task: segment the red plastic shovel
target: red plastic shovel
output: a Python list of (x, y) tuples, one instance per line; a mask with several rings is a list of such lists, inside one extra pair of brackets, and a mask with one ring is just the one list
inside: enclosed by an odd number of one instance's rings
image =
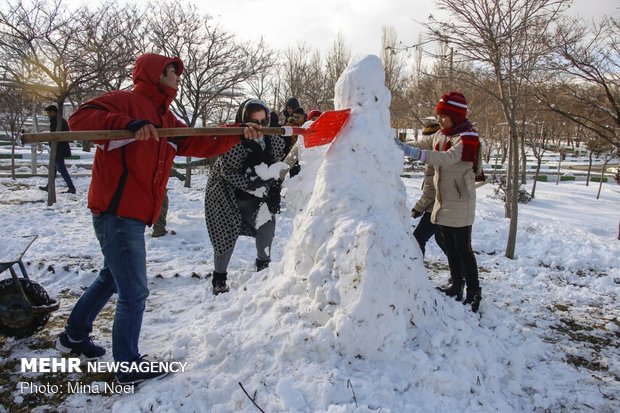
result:
[[(261, 132), (266, 135), (303, 135), (305, 148), (327, 144), (333, 141), (348, 119), (350, 114), (350, 109), (334, 111), (325, 111), (309, 128), (293, 127), (262, 127)], [(129, 139), (134, 137), (134, 132), (126, 130), (99, 130), (94, 131), (53, 132), (37, 133), (26, 133), (21, 135), (21, 140), (23, 144), (29, 143), (82, 140), (83, 141)], [(182, 137), (206, 135), (217, 136), (243, 135), (243, 127), (207, 127), (205, 128), (166, 128), (157, 130), (159, 137)]]

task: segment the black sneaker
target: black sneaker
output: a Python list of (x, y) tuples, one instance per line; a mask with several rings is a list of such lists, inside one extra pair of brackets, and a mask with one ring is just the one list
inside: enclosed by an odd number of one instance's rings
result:
[(66, 332), (61, 333), (56, 342), (56, 349), (63, 353), (78, 356), (84, 355), (83, 356), (88, 359), (95, 359), (102, 356), (106, 353), (106, 349), (93, 343), (91, 336), (77, 344), (70, 341)]
[(116, 374), (116, 380), (118, 384), (125, 385), (135, 385), (151, 379), (159, 379), (168, 375), (170, 371), (150, 371), (152, 360), (146, 359), (147, 355), (143, 355), (137, 360), (131, 363), (131, 367), (136, 371), (132, 371), (125, 373), (120, 372)]
[(259, 272), (269, 267), (270, 261), (270, 259), (268, 258), (263, 260), (263, 259), (256, 258), (255, 263), (255, 267), (257, 272)]
[(481, 294), (481, 290), (478, 290), (471, 294), (468, 293), (465, 300), (463, 302), (464, 305), (471, 304), (472, 312), (477, 312), (480, 306), (481, 300), (482, 299)]
[(226, 280), (214, 280), (213, 283), (213, 295), (217, 295), (221, 293), (225, 293), (229, 291), (229, 288), (226, 283)]
[(229, 288), (226, 283), (227, 279), (227, 272), (222, 272), (222, 273), (214, 271), (212, 280), (213, 292), (214, 295), (217, 295), (221, 293), (225, 293), (229, 291)]
[(457, 287), (452, 284), (449, 285), (444, 287), (437, 287), (438, 290), (445, 294), (449, 297), (454, 297), (456, 301), (462, 301), (463, 297), (464, 285)]
[(76, 189), (74, 188), (70, 188), (68, 189), (63, 193), (72, 194), (76, 194)]
[(47, 185), (43, 186), (39, 186), (38, 188), (43, 191), (46, 191), (47, 193), (48, 189)]

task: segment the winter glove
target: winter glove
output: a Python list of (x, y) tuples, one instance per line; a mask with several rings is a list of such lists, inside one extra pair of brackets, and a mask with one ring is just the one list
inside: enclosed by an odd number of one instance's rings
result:
[(421, 156), (421, 151), (420, 149), (415, 147), (411, 147), (405, 144), (401, 141), (399, 139), (395, 138), (394, 140), (398, 147), (403, 151), (406, 156), (410, 157), (415, 160), (419, 160)]
[(150, 121), (146, 120), (131, 120), (125, 127), (125, 129), (129, 130), (135, 133), (139, 130), (144, 126), (148, 124), (152, 124)]
[(411, 212), (411, 214), (413, 218), (417, 218), (423, 215), (423, 213), (418, 211), (414, 209), (412, 209)]

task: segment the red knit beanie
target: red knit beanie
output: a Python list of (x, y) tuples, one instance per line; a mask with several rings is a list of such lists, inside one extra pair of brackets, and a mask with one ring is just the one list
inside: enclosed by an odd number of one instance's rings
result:
[(467, 119), (467, 113), (468, 109), (467, 102), (463, 94), (459, 92), (454, 91), (443, 95), (439, 101), (436, 108), (436, 113), (439, 115), (446, 115), (450, 117), (455, 127)]
[(322, 113), (321, 111), (314, 109), (310, 111), (307, 116), (307, 120), (312, 120), (313, 117), (317, 116), (317, 117), (321, 115)]

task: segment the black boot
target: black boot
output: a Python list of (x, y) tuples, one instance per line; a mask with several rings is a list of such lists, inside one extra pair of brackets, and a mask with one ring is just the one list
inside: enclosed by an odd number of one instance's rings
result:
[(481, 289), (479, 289), (475, 290), (470, 293), (469, 289), (468, 289), (466, 297), (464, 301), (463, 302), (464, 305), (471, 304), (472, 311), (475, 313), (479, 309), (482, 297), (481, 294)]
[(270, 263), (270, 259), (268, 258), (263, 260), (258, 258), (255, 260), (255, 264), (256, 270), (257, 272), (261, 271), (267, 268), (269, 268), (268, 267)]
[(451, 284), (445, 287), (437, 287), (437, 289), (445, 294), (449, 297), (454, 297), (456, 301), (462, 301), (463, 297), (464, 288), (464, 284), (462, 283), (458, 286)]
[(228, 292), (229, 288), (226, 283), (227, 279), (227, 272), (222, 272), (222, 273), (214, 271), (212, 280), (213, 292), (214, 295), (219, 295), (217, 294)]

